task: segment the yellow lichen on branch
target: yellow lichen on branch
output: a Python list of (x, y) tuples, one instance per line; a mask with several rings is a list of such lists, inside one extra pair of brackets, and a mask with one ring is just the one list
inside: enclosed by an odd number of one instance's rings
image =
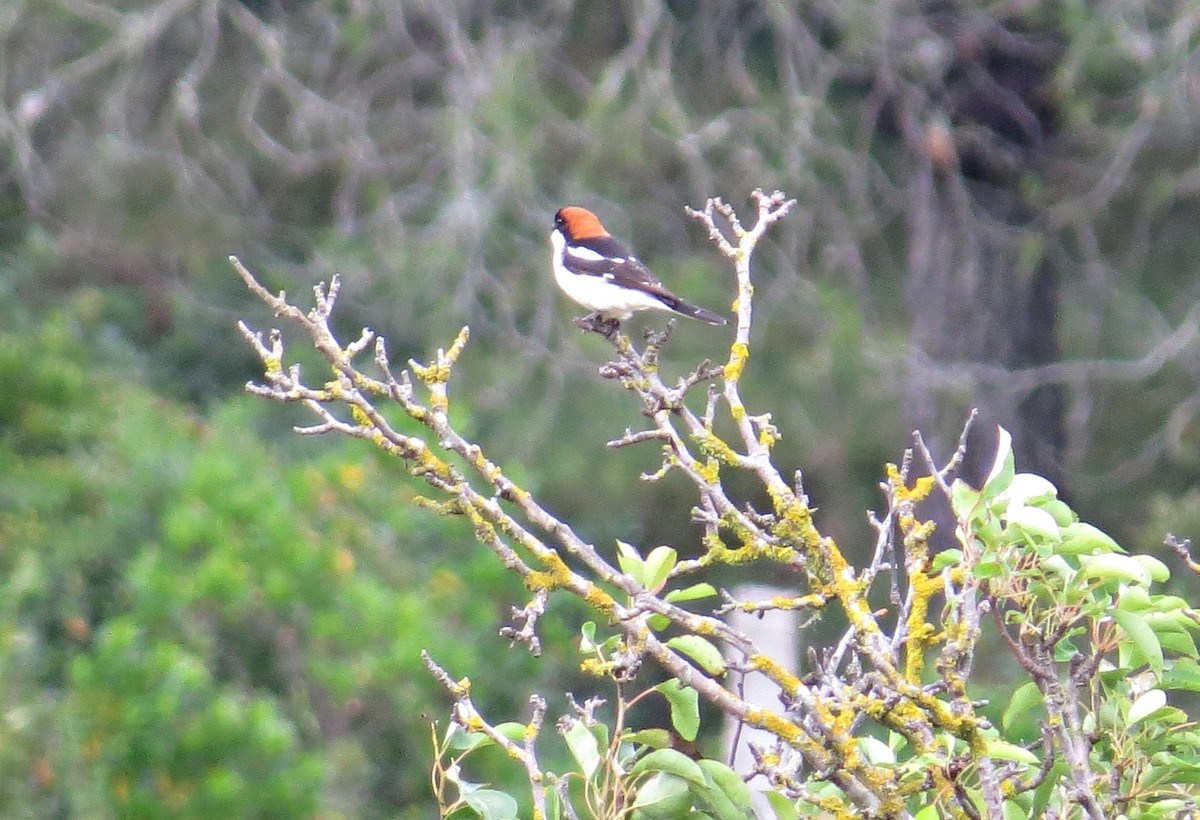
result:
[(741, 376), (750, 355), (749, 346), (743, 342), (739, 341), (732, 343), (730, 351), (730, 358), (724, 369), (724, 378), (729, 381), (737, 381)]

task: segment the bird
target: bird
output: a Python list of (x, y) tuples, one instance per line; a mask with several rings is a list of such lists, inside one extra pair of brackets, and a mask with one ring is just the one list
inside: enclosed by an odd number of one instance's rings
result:
[[(675, 313), (715, 325), (726, 325), (727, 319), (706, 309), (689, 303), (671, 293), (648, 269), (645, 265), (607, 232), (596, 215), (583, 207), (566, 206), (556, 212), (550, 237), (553, 270), (558, 286), (574, 301), (594, 312), (590, 316), (576, 321), (582, 327), (610, 333), (636, 311), (653, 310)], [(592, 321), (598, 320), (599, 328)]]

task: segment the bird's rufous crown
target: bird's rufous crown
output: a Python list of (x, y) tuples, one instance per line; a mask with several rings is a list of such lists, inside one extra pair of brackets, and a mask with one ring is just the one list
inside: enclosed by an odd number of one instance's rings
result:
[(596, 216), (590, 211), (581, 207), (569, 206), (559, 210), (558, 214), (567, 230), (570, 239), (575, 240), (588, 239), (607, 236), (608, 234)]

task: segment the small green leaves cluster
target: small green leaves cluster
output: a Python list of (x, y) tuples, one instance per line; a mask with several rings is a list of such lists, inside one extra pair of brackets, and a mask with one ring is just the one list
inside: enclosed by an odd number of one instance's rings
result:
[[(487, 734), (466, 730), (457, 723), (451, 723), (443, 736), (439, 737), (436, 726), (432, 727), (434, 755), (433, 786), (442, 816), (449, 817), (458, 814), (483, 818), (487, 820), (516, 820), (519, 807), (517, 800), (504, 791), (471, 781), (463, 774), (462, 763), (473, 752), (496, 744)], [(522, 724), (510, 722), (497, 725), (495, 729), (514, 743), (521, 743), (526, 727)]]
[(964, 529), (963, 550), (939, 556), (934, 566), (966, 561), (993, 605), (1001, 634), (1031, 679), (1014, 691), (1004, 711), (1001, 727), (1013, 739), (1028, 729), (1031, 715), (1042, 721), (1045, 743), (1029, 750), (1012, 743), (989, 745), (989, 754), (1049, 773), (1027, 792), (1013, 780), (1018, 806), (1037, 815), (1080, 803), (1089, 814), (1165, 818), (1196, 809), (1195, 783), (1200, 782), (1200, 730), (1183, 709), (1171, 704), (1172, 693), (1200, 692), (1196, 635), (1200, 630), (1200, 613), (1183, 598), (1154, 589), (1171, 578), (1167, 565), (1150, 555), (1130, 554), (1106, 533), (1078, 519), (1050, 482), (1040, 476), (1013, 473), (1011, 453), (1005, 468), (978, 492), (959, 481), (953, 486), (953, 504)]
[[(670, 679), (631, 698), (621, 693), (612, 727), (593, 713), (599, 702), (590, 702), (558, 722), (558, 730), (570, 757), (557, 771), (544, 773), (546, 781), (554, 787), (547, 793), (546, 809), (549, 817), (629, 818), (636, 820), (663, 820), (676, 817), (711, 818), (715, 820), (746, 820), (750, 817), (750, 790), (739, 775), (722, 762), (709, 759), (694, 760), (675, 747), (676, 738), (689, 742), (696, 740), (700, 725), (698, 693)], [(489, 820), (513, 820), (521, 815), (517, 800), (505, 792), (464, 778), (463, 765), (470, 754), (496, 746), (496, 734), (515, 745), (528, 741), (529, 726), (512, 722), (495, 725), (489, 732), (471, 731), (454, 722), (441, 739), (434, 735), (435, 756), (434, 783), (444, 817), (475, 816)], [(660, 728), (631, 729), (622, 722), (628, 710), (641, 699), (657, 693), (669, 702), (674, 733)], [(584, 652), (596, 650), (585, 633)]]
[[(624, 730), (614, 742), (605, 723), (576, 716), (562, 720), (560, 728), (575, 767), (561, 776), (569, 787), (558, 792), (586, 808), (586, 816), (601, 818), (628, 816), (645, 820), (689, 815), (696, 808), (711, 817), (733, 820), (744, 820), (750, 792), (739, 776), (724, 764), (711, 760), (693, 760), (672, 746), (671, 734), (663, 729)], [(669, 697), (676, 731), (686, 740), (694, 740), (699, 724), (696, 693), (671, 681), (649, 690)]]
[[(548, 786), (543, 804), (549, 817), (638, 818), (708, 817), (723, 820), (744, 820), (749, 817), (750, 791), (743, 779), (724, 763), (707, 759), (693, 760), (676, 747), (696, 741), (700, 728), (699, 693), (674, 677), (631, 694), (628, 681), (637, 673), (638, 649), (627, 635), (619, 632), (600, 638), (596, 621), (587, 621), (580, 628), (579, 652), (583, 669), (613, 682), (615, 713), (608, 723), (595, 715), (602, 702), (594, 699), (558, 721), (557, 728), (569, 753), (569, 764), (537, 774)], [(445, 816), (475, 816), (498, 820), (518, 817), (518, 802), (508, 794), (465, 779), (462, 766), (470, 753), (511, 741), (510, 754), (516, 755), (517, 743), (530, 749), (537, 739), (524, 724), (502, 723), (492, 727), (480, 723), (468, 706), (442, 739), (435, 738), (434, 784)], [(640, 587), (674, 604), (714, 597), (717, 590), (704, 582), (663, 592), (677, 565), (676, 550), (660, 545), (643, 557), (633, 545), (617, 542), (618, 563), (623, 572)], [(726, 673), (726, 662), (712, 641), (693, 633), (666, 638), (665, 645), (691, 659), (705, 673), (718, 678)], [(660, 697), (669, 709), (671, 728), (630, 728), (626, 722), (631, 709), (644, 699)], [(645, 617), (644, 629), (655, 635), (669, 629), (671, 620), (656, 612)], [(469, 701), (469, 690), (459, 685), (455, 694), (461, 705)]]
[[(677, 553), (673, 548), (662, 546), (656, 547), (643, 559), (634, 546), (618, 540), (618, 563), (623, 572), (653, 595), (660, 595), (677, 562)], [(710, 675), (718, 677), (725, 673), (725, 662), (721, 653), (712, 642), (697, 634), (686, 634), (668, 638), (666, 645), (688, 657)], [(716, 597), (717, 591), (711, 584), (703, 582), (667, 591), (661, 595), (663, 601), (670, 603), (681, 603)], [(665, 615), (654, 613), (647, 618), (647, 626), (656, 633), (667, 629), (672, 622)], [(596, 647), (589, 639), (588, 631), (594, 631), (594, 624), (585, 624), (584, 646), (591, 646), (602, 652), (603, 646)]]

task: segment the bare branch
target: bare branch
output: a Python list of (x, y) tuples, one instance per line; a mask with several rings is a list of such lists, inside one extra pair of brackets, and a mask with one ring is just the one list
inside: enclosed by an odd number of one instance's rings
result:
[(1194, 573), (1200, 574), (1200, 563), (1198, 563), (1192, 558), (1190, 550), (1191, 543), (1190, 539), (1180, 539), (1169, 533), (1164, 540), (1164, 545), (1177, 554), (1189, 569)]
[(519, 609), (514, 607), (512, 611), (514, 621), (520, 625), (520, 629), (504, 626), (500, 631), (501, 636), (508, 638), (513, 642), (521, 642), (527, 644), (532, 655), (540, 657), (541, 645), (536, 633), (537, 620), (544, 614), (549, 595), (549, 591), (543, 587), (536, 591), (532, 600), (524, 607)]

